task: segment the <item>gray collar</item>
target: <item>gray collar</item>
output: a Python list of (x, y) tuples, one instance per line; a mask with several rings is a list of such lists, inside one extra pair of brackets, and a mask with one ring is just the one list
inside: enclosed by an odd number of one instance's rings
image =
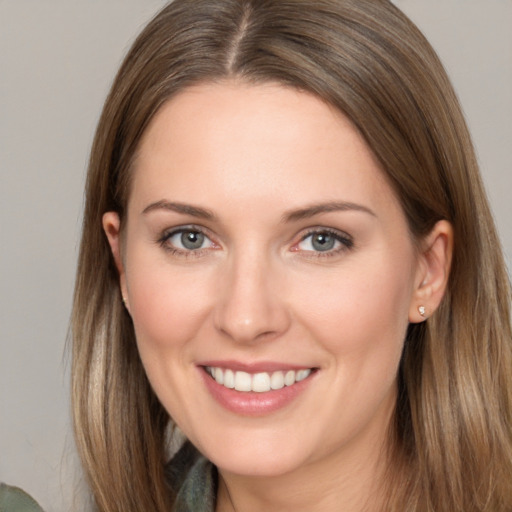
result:
[(176, 495), (173, 512), (214, 512), (217, 487), (217, 471), (214, 465), (199, 453), (196, 449), (190, 442), (186, 441), (176, 454), (171, 460), (166, 469), (166, 476), (171, 488)]

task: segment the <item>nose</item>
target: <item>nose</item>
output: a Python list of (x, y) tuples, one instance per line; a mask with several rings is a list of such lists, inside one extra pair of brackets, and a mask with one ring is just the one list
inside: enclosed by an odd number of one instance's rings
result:
[(272, 267), (268, 260), (253, 253), (241, 256), (226, 264), (227, 268), (222, 274), (214, 314), (215, 328), (224, 335), (237, 342), (247, 344), (265, 339), (273, 339), (286, 332), (290, 325), (290, 313), (285, 300), (282, 281), (279, 277), (278, 269)]

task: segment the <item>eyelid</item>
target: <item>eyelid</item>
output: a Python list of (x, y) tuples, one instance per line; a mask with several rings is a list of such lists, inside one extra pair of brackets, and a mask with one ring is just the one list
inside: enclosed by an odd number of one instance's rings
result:
[[(212, 238), (214, 238), (209, 230), (202, 226), (191, 224), (177, 226), (163, 230), (157, 240), (157, 243), (164, 249), (174, 254), (187, 257), (190, 256), (200, 256), (204, 254), (204, 252), (219, 248), (221, 246)], [(169, 239), (179, 234), (187, 231), (190, 232), (196, 232), (203, 235), (210, 241), (211, 245), (210, 247), (195, 249), (195, 250), (177, 247), (168, 243)]]
[[(337, 229), (324, 227), (319, 226), (307, 229), (306, 232), (301, 234), (298, 242), (294, 243), (291, 249), (294, 252), (301, 252), (309, 257), (326, 257), (338, 255), (340, 253), (352, 249), (354, 245), (354, 241), (352, 236), (345, 232)], [(335, 238), (335, 240), (341, 244), (340, 247), (325, 251), (303, 250), (299, 248), (299, 244), (315, 234), (327, 234)]]
[[(204, 255), (207, 252), (221, 248), (221, 244), (216, 241), (210, 230), (202, 226), (191, 224), (187, 224), (166, 229), (162, 231), (156, 242), (165, 250), (182, 257), (195, 257)], [(335, 256), (341, 253), (352, 249), (354, 245), (353, 237), (344, 231), (333, 228), (320, 226), (308, 228), (299, 235), (299, 240), (292, 245), (291, 252), (301, 253), (310, 258)], [(208, 247), (195, 249), (189, 249), (177, 247), (168, 243), (169, 239), (176, 235), (187, 231), (200, 233), (206, 237), (212, 245)], [(298, 247), (301, 242), (316, 234), (327, 234), (331, 236), (338, 242), (340, 246), (335, 248), (323, 251), (308, 250), (304, 250)]]

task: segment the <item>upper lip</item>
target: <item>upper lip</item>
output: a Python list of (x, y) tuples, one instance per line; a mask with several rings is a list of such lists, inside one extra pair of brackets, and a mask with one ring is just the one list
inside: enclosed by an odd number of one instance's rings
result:
[(287, 371), (292, 370), (311, 369), (316, 367), (306, 364), (297, 364), (283, 363), (272, 361), (251, 362), (247, 363), (231, 360), (211, 360), (198, 363), (198, 366), (205, 367), (212, 367), (226, 369), (230, 369), (236, 371), (242, 371), (250, 374), (264, 372)]

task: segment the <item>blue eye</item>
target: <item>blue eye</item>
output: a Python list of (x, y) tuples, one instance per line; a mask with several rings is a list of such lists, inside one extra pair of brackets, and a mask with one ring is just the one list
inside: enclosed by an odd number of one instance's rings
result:
[(326, 230), (319, 230), (310, 233), (303, 237), (297, 246), (298, 250), (323, 253), (336, 252), (353, 246), (353, 242), (350, 238), (339, 233)]
[(213, 247), (213, 243), (204, 233), (197, 229), (187, 228), (189, 229), (183, 228), (172, 232), (163, 237), (162, 243), (167, 245), (176, 250), (181, 251), (196, 251)]

